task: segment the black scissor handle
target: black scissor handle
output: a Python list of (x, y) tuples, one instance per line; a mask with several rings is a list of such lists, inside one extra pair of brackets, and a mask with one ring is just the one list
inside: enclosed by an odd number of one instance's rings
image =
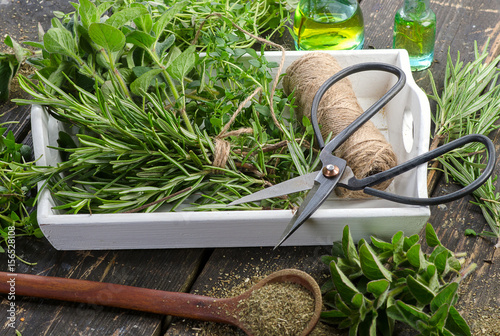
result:
[[(495, 148), (493, 142), (486, 136), (479, 134), (471, 134), (460, 138), (426, 153), (420, 155), (386, 171), (375, 174), (362, 179), (350, 178), (346, 184), (340, 183), (338, 185), (351, 190), (362, 190), (367, 194), (399, 203), (414, 205), (436, 205), (452, 201), (461, 198), (479, 188), (492, 174), (495, 166), (496, 158)], [(479, 142), (485, 145), (488, 153), (488, 161), (486, 166), (481, 175), (470, 184), (459, 190), (446, 195), (429, 198), (423, 198), (402, 196), (379, 190), (369, 187), (390, 179), (444, 154), (452, 150), (473, 142)]]
[[(319, 157), (323, 159), (324, 155), (329, 155), (335, 150), (351, 135), (370, 119), (380, 110), (404, 87), (406, 79), (405, 73), (400, 68), (386, 63), (369, 62), (354, 65), (343, 69), (331, 77), (322, 84), (315, 95), (312, 103), (311, 112), (311, 121), (317, 142), (320, 149), (323, 149)], [(352, 74), (364, 71), (374, 71), (372, 70), (388, 72), (397, 76), (398, 80), (386, 93), (386, 94), (371, 106), (362, 114), (348, 126), (344, 129), (325, 146), (323, 138), (320, 131), (317, 115), (319, 104), (323, 96), (330, 87), (342, 79)]]

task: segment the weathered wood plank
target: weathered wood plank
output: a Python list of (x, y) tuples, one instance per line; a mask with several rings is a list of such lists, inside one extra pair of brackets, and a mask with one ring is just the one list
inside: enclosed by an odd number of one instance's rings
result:
[[(319, 246), (315, 247), (283, 247), (275, 250), (269, 248), (216, 249), (190, 291), (197, 294), (220, 297), (227, 297), (235, 295), (234, 290), (238, 287), (250, 282), (254, 277), (263, 277), (275, 271), (286, 268), (295, 268), (307, 272), (321, 284), (325, 282), (329, 275), (328, 267), (320, 261), (320, 256), (330, 254), (330, 248), (326, 246)], [(225, 327), (211, 323), (209, 324), (197, 321), (190, 321), (175, 319), (165, 335), (171, 336), (204, 335), (220, 336), (241, 335), (239, 331), (233, 328)], [(341, 334), (332, 330), (333, 334)]]
[[(62, 252), (54, 250), (45, 239), (19, 239), (16, 248), (20, 257), (29, 262), (36, 262), (36, 266), (29, 266), (21, 262), (17, 263), (17, 272), (89, 280), (171, 291), (187, 291), (194, 280), (200, 267), (206, 251), (202, 249), (180, 250), (97, 251)], [(16, 325), (22, 335), (161, 335), (165, 317), (156, 315), (100, 306), (33, 298), (16, 297), (17, 318)], [(7, 267), (7, 257), (5, 253), (0, 255), (0, 270), (5, 271)], [(11, 335), (7, 332), (12, 331), (3, 320), (0, 326), (0, 334)], [(6, 311), (9, 301), (2, 295), (0, 310)]]

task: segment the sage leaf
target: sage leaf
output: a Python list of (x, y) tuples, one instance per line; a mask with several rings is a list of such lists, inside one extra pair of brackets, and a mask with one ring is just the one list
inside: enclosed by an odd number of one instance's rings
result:
[(385, 279), (392, 282), (392, 275), (381, 263), (374, 252), (368, 244), (364, 244), (359, 250), (360, 264), (364, 274), (368, 279), (373, 280)]
[(406, 254), (406, 256), (410, 264), (416, 268), (418, 270), (422, 269), (420, 268), (425, 268), (426, 264), (426, 262), (425, 257), (421, 249), (421, 245), (419, 244), (415, 244), (409, 248)]
[(390, 282), (384, 279), (379, 279), (381, 280), (375, 280), (368, 282), (367, 287), (367, 291), (371, 293), (376, 297), (380, 296), (382, 294), (389, 288)]
[(471, 332), (469, 327), (466, 322), (460, 314), (456, 309), (456, 308), (452, 306), (449, 311), (448, 317), (446, 321), (445, 328), (452, 332), (454, 336), (471, 336)]
[(430, 223), (427, 223), (425, 232), (427, 244), (431, 247), (435, 247), (436, 246), (441, 245), (441, 243), (438, 238), (434, 229)]
[(345, 274), (340, 270), (334, 260), (330, 264), (330, 270), (333, 282), (339, 294), (345, 302), (351, 302), (355, 294), (360, 294), (359, 290), (358, 290)]
[(448, 313), (450, 306), (446, 304), (444, 304), (432, 315), (429, 321), (429, 324), (439, 330), (442, 331), (445, 325), (446, 320), (448, 316)]
[[(97, 6), (97, 10), (96, 14), (99, 19), (111, 6), (112, 6), (114, 2), (110, 2), (112, 1), (108, 2), (102, 2)], [(96, 22), (98, 22), (97, 20)]]
[(149, 34), (138, 30), (136, 30), (129, 33), (126, 37), (126, 41), (127, 43), (131, 43), (144, 49), (150, 49), (153, 45), (155, 41), (155, 38)]
[(345, 256), (343, 251), (342, 244), (341, 242), (334, 242), (332, 248), (331, 253), (333, 257), (337, 257), (342, 258)]
[(343, 300), (340, 294), (338, 292), (337, 295), (335, 297), (335, 306), (342, 312), (347, 315), (351, 315), (353, 311)]
[(325, 311), (321, 312), (321, 319), (326, 322), (329, 323), (335, 324), (339, 323), (347, 317), (348, 315), (338, 310), (331, 310), (329, 311)]
[(14, 50), (14, 54), (19, 64), (23, 63), (26, 58), (29, 54), (28, 50), (24, 48), (18, 43), (9, 35), (7, 35), (4, 40), (5, 44), (10, 47)]
[(376, 247), (382, 250), (392, 251), (393, 250), (393, 246), (392, 244), (381, 240), (377, 238), (372, 236), (371, 239), (372, 244)]
[(137, 18), (143, 15), (149, 14), (148, 10), (144, 6), (131, 7), (123, 9), (113, 14), (106, 22), (106, 24), (110, 25), (116, 28), (120, 28), (128, 22), (132, 21)]
[(122, 50), (125, 45), (126, 39), (124, 34), (118, 29), (108, 24), (104, 23), (92, 23), (89, 28), (89, 35), (93, 42), (105, 49), (109, 53), (116, 52)]
[(445, 250), (435, 256), (434, 263), (436, 266), (438, 271), (441, 275), (442, 276), (446, 275), (448, 273), (449, 269), (448, 259), (450, 255), (449, 251)]
[(417, 280), (413, 277), (410, 275), (406, 278), (406, 282), (409, 290), (417, 301), (425, 305), (429, 304), (434, 298), (435, 295), (434, 295), (433, 291), (424, 284)]
[[(430, 317), (426, 314), (420, 310), (414, 307), (407, 304), (400, 300), (397, 300), (394, 306), (387, 310), (388, 316), (405, 323), (409, 325), (413, 328), (418, 330), (417, 324), (423, 322), (428, 323)], [(396, 309), (398, 313), (394, 314), (394, 309)]]
[(138, 29), (147, 33), (151, 32), (152, 28), (153, 22), (151, 15), (148, 11), (147, 14), (142, 15), (135, 19), (134, 18), (134, 22)]
[(83, 27), (88, 30), (90, 24), (94, 23), (99, 21), (100, 15), (98, 17), (97, 9), (96, 5), (89, 0), (80, 0), (79, 2), (78, 13), (80, 15), (80, 19)]
[(164, 12), (160, 18), (154, 23), (153, 27), (153, 31), (155, 35), (157, 40), (160, 38), (161, 34), (169, 22), (173, 19), (175, 15), (181, 11), (188, 3), (187, 1), (180, 1), (174, 3), (169, 10)]
[(404, 251), (408, 251), (410, 247), (411, 247), (416, 244), (419, 240), (419, 236), (420, 235), (416, 234), (410, 237), (405, 237), (404, 239), (404, 243), (403, 247)]
[(16, 60), (14, 56), (9, 54), (4, 55), (0, 54), (0, 102), (8, 101), (9, 95), (10, 84), (15, 72), (15, 68), (16, 68), (15, 64)]
[(72, 34), (67, 29), (63, 28), (50, 28), (46, 33), (43, 38), (44, 45), (46, 52), (60, 54), (74, 58), (77, 52), (77, 46)]
[(132, 92), (133, 93), (137, 95), (142, 96), (148, 89), (151, 85), (155, 77), (163, 71), (160, 69), (153, 69), (149, 71), (141, 75), (141, 76), (131, 83), (130, 88)]
[(175, 40), (175, 35), (169, 35), (164, 41), (159, 43), (157, 42), (155, 46), (155, 51), (160, 58), (163, 57), (164, 52), (167, 50), (174, 44)]
[(196, 49), (195, 46), (190, 46), (177, 57), (174, 59), (168, 68), (168, 72), (172, 75), (171, 76), (181, 81), (189, 72), (194, 67), (196, 59), (195, 52)]
[(452, 282), (439, 291), (430, 303), (430, 306), (431, 312), (435, 312), (441, 306), (446, 304), (453, 305), (455, 302), (457, 298), (456, 293), (458, 289), (458, 283), (454, 282)]
[(351, 265), (359, 264), (359, 257), (351, 234), (348, 226), (345, 226), (343, 230), (342, 245), (343, 252), (348, 261)]

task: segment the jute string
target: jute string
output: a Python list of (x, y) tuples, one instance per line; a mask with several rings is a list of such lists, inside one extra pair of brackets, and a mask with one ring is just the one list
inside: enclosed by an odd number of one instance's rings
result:
[[(363, 178), (388, 169), (397, 165), (397, 158), (391, 146), (373, 123), (369, 121), (352, 135), (336, 150), (335, 155), (344, 159), (357, 178)], [(289, 66), (283, 79), (284, 92), (288, 95), (295, 90), (295, 102), (298, 107), (299, 114), (310, 117), (312, 102), (315, 95), (321, 85), (329, 78), (342, 69), (334, 58), (329, 54), (318, 52), (309, 53), (295, 61)], [(321, 126), (321, 133), (325, 140), (331, 132), (334, 137), (357, 118), (363, 111), (357, 100), (351, 84), (347, 77), (332, 86), (324, 95), (319, 105), (318, 112), (318, 121)], [(368, 196), (361, 191), (354, 192), (341, 188), (336, 188), (337, 194), (341, 197), (361, 198)], [(373, 187), (382, 190), (386, 189), (391, 182), (390, 180)]]
[[(230, 151), (231, 147), (229, 142), (223, 139), (223, 138), (231, 136), (237, 136), (243, 134), (250, 134), (254, 131), (250, 128), (244, 128), (228, 132), (227, 131), (238, 115), (247, 103), (263, 89), (259, 86), (253, 93), (242, 102), (239, 105), (237, 109), (233, 114), (231, 118), (221, 131), (215, 138), (214, 143), (214, 158), (212, 163), (213, 167), (224, 168), (230, 155)], [(283, 130), (277, 119), (274, 111), (273, 100), (275, 90), (279, 81), (280, 75), (283, 69), (285, 58), (285, 50), (283, 46), (255, 35), (245, 30), (233, 22), (230, 23), (238, 30), (258, 41), (262, 43), (276, 47), (282, 51), (282, 55), (276, 76), (272, 83), (272, 86), (270, 92), (271, 101), (270, 106), (270, 114), (275, 125), (281, 130)], [(219, 13), (212, 13), (207, 16), (200, 26), (191, 44), (195, 44), (199, 38), (202, 28), (206, 21), (213, 15), (223, 19), (223, 15)], [(218, 169), (214, 169), (213, 172), (216, 173)]]

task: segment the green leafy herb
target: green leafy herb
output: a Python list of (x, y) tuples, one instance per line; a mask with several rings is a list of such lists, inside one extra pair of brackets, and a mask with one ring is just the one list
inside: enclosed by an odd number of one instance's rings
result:
[[(430, 98), (436, 101), (437, 105), (433, 120), (435, 125), (434, 138), (432, 148), (441, 143), (447, 143), (464, 135), (477, 133), (487, 135), (499, 127), (496, 123), (500, 117), (500, 93), (499, 70), (496, 65), (500, 62), (500, 55), (489, 63), (485, 63), (485, 59), (488, 55), (487, 48), (480, 54), (475, 44), (475, 60), (465, 64), (461, 62), (459, 53), (455, 64), (452, 60), (449, 52), (448, 57), (444, 87), (440, 96), (438, 92), (430, 71), (433, 94)], [(484, 147), (480, 144), (470, 144), (445, 155), (438, 159), (442, 165), (446, 176), (465, 186), (471, 183), (479, 176), (484, 165)], [(492, 232), (484, 232), (480, 234), (497, 238), (496, 247), (500, 247), (500, 195), (496, 191), (494, 183), (497, 177), (492, 177), (482, 186), (473, 193), (475, 202), (480, 208)]]
[(13, 39), (8, 35), (4, 38), (4, 43), (8, 46), (13, 49), (14, 53), (13, 54), (5, 53), (0, 53), (0, 102), (4, 102), (9, 99), (9, 95), (10, 85), (12, 80), (16, 74), (20, 66), (31, 53), (20, 45)]
[[(48, 187), (58, 202), (57, 209), (71, 213), (98, 213), (166, 210), (181, 209), (199, 211), (226, 209), (227, 203), (243, 195), (315, 169), (319, 160), (312, 146), (312, 134), (293, 118), (293, 101), (275, 89), (271, 69), (278, 64), (268, 62), (262, 54), (245, 46), (254, 43), (255, 21), (248, 21), (249, 12), (239, 17), (210, 14), (222, 6), (234, 14), (253, 8), (269, 8), (267, 2), (227, 2), (223, 5), (201, 1), (194, 4), (187, 2), (166, 3), (129, 1), (113, 3), (113, 7), (99, 1), (84, 1), (75, 5), (76, 11), (55, 19), (43, 39), (42, 58), (29, 60), (39, 69), (36, 75), (37, 83), (20, 76), (20, 86), (34, 98), (16, 101), (22, 104), (38, 104), (46, 106), (53, 116), (73, 127), (73, 132), (60, 134), (58, 148), (65, 160), (56, 167), (57, 174), (52, 172)], [(284, 200), (280, 199), (238, 206), (234, 209), (290, 208), (302, 199), (300, 194)], [(244, 33), (238, 23), (250, 27), (251, 33)], [(194, 45), (183, 40), (187, 36), (196, 37)], [(109, 13), (104, 14), (103, 8), (109, 8)]]
[[(6, 245), (9, 237), (9, 232), (14, 231), (17, 236), (31, 236), (42, 237), (43, 235), (37, 224), (36, 216), (36, 212), (32, 209), (34, 201), (34, 196), (31, 191), (38, 181), (43, 178), (43, 174), (38, 173), (34, 163), (30, 161), (31, 155), (31, 147), (16, 142), (13, 132), (6, 129), (5, 124), (0, 124), (0, 231), (1, 239), (0, 243), (4, 242)], [(4, 251), (0, 244), (0, 253)]]
[(461, 272), (461, 262), (439, 242), (432, 226), (427, 223), (426, 230), (427, 245), (435, 248), (430, 255), (423, 253), (418, 243), (418, 236), (404, 237), (402, 232), (396, 233), (390, 243), (371, 237), (372, 245), (362, 239), (355, 247), (348, 226), (344, 228), (342, 243), (334, 243), (331, 256), (323, 256), (321, 260), (330, 267), (331, 279), (323, 285), (324, 304), (333, 309), (322, 313), (321, 317), (324, 322), (336, 325), (340, 328), (349, 328), (349, 335), (392, 335), (395, 321), (403, 322), (424, 335), (441, 335), (446, 336), (471, 335), (468, 325), (454, 307), (457, 300), (458, 284), (465, 274)]

